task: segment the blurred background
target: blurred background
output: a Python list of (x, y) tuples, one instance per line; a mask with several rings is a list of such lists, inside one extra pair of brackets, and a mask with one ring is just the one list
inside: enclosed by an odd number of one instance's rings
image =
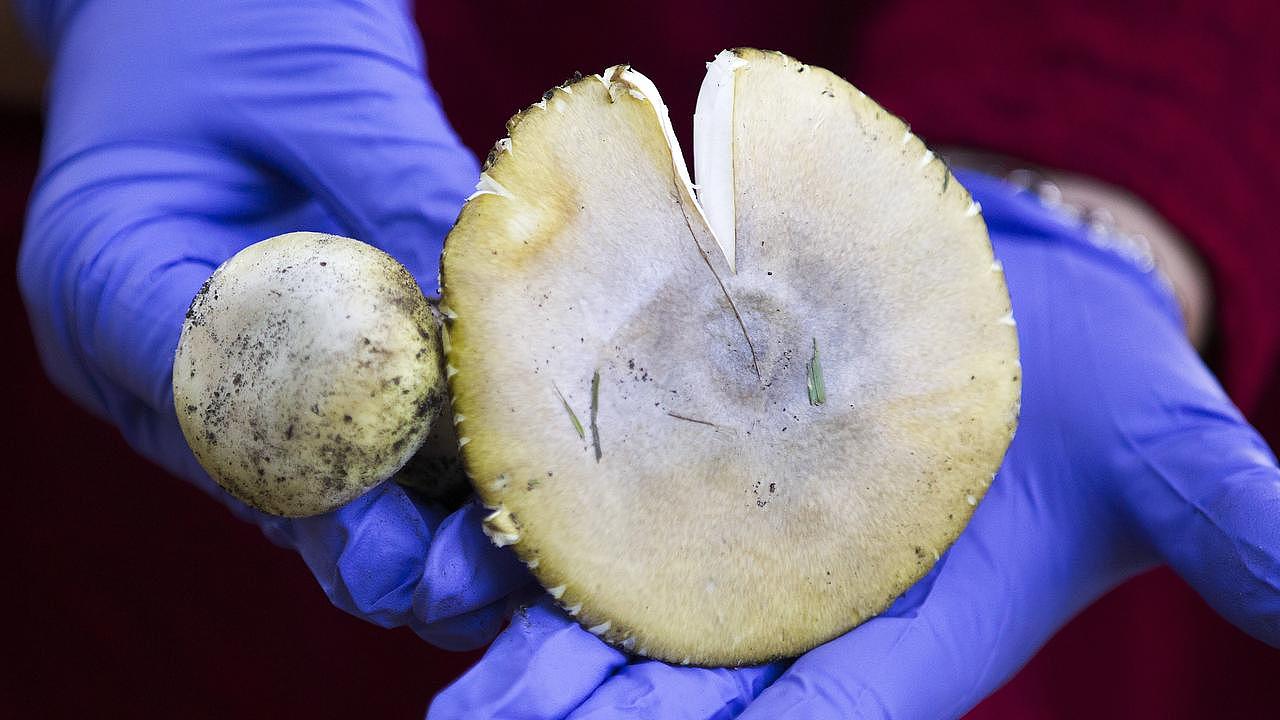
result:
[[(1269, 206), (1280, 193), (1280, 104), (1279, 11), (1263, 3), (1107, 2), (819, 2), (654, 2), (644, 5), (442, 0), (418, 4), (431, 78), (462, 140), (482, 156), (502, 134), (506, 118), (572, 73), (630, 61), (661, 88), (684, 140), (704, 63), (722, 48), (742, 45), (778, 49), (844, 75), (905, 119), (931, 143), (980, 147), (1108, 180), (1138, 193), (1196, 243), (1214, 275), (1220, 333), (1208, 358), (1237, 402), (1273, 445), (1280, 439), (1280, 386), (1276, 374), (1279, 248)], [(4, 246), (3, 332), (10, 344), (4, 408), (9, 498), (0, 533), (9, 578), (1, 593), (9, 671), (0, 675), (0, 716), (418, 717), (435, 693), (478, 656), (437, 652), (405, 630), (378, 630), (331, 607), (303, 565), (195, 490), (133, 455), (113, 428), (89, 416), (57, 392), (41, 371), (13, 277), (25, 204), (36, 171), (41, 137), (40, 60), (23, 52), (11, 17), (0, 39), (8, 57), (0, 69), (0, 241)], [(1204, 718), (1273, 716), (1280, 702), (1280, 654), (1222, 622), (1171, 572), (1159, 568), (1114, 591), (1064, 629), (1011, 683), (971, 713), (971, 718)]]

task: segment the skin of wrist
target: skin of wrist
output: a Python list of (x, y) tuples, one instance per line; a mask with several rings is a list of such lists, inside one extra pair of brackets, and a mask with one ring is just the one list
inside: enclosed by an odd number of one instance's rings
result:
[(1155, 268), (1170, 284), (1181, 310), (1187, 337), (1198, 350), (1205, 350), (1212, 331), (1213, 303), (1212, 283), (1207, 267), (1189, 241), (1170, 223), (1133, 192), (1084, 175), (1048, 168), (1005, 156), (959, 147), (943, 149), (941, 153), (951, 165), (1011, 179), (1020, 184), (1028, 185), (1049, 204), (1104, 219), (1106, 230), (1137, 241), (1150, 256)]

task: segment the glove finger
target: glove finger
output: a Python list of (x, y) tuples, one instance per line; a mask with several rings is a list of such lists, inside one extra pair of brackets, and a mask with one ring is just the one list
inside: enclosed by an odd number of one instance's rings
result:
[(265, 210), (261, 196), (272, 195), (248, 169), (208, 151), (130, 146), (108, 146), (45, 171), (30, 210), (29, 229), (19, 257), (19, 279), (46, 366), (56, 383), (98, 412), (114, 419), (121, 404), (138, 400), (153, 409), (170, 412), (172, 358), (187, 306), (214, 268), (252, 239), (242, 226), (225, 222), (225, 213), (252, 215)]
[(1144, 332), (1132, 333), (1133, 308), (1142, 306), (1135, 284), (1116, 282), (1094, 302), (1082, 306), (1088, 329), (1109, 342), (1086, 342), (1093, 376), (1115, 390), (1106, 396), (1117, 400), (1105, 409), (1119, 438), (1109, 464), (1124, 507), (1149, 544), (1220, 613), (1250, 634), (1274, 645), (1280, 645), (1280, 486), (1280, 472), (1270, 448), (1233, 405), (1186, 340), (1177, 318), (1157, 318), (1145, 323)]
[(1098, 570), (1107, 563), (1105, 543), (1093, 544), (1088, 533), (1107, 533), (1106, 528), (1059, 527), (1043, 514), (1058, 501), (1053, 497), (1032, 497), (1042, 487), (1071, 487), (1059, 469), (1039, 467), (1026, 461), (1018, 436), (1001, 473), (958, 541), (927, 577), (907, 592), (889, 611), (801, 657), (740, 716), (745, 720), (958, 717), (1006, 680), (1072, 615), (1121, 579)]
[[(267, 4), (252, 12), (228, 17), (228, 33), (252, 33), (263, 26), (277, 29), (270, 38), (258, 38), (255, 61), (246, 64), (225, 90), (228, 102), (241, 110), (223, 132), (320, 198), (349, 235), (382, 248), (406, 265), (429, 295), (436, 291), (442, 241), (479, 175), (475, 160), (454, 134), (424, 76), (424, 61), (416, 29), (401, 8), (391, 3), (334, 3), (323, 12), (298, 13), (291, 4)], [(306, 63), (307, 83), (296, 82), (300, 63)]]
[(1158, 438), (1143, 439), (1141, 455), (1147, 463), (1148, 482), (1134, 493), (1130, 508), (1161, 555), (1217, 611), (1246, 632), (1274, 646), (1280, 646), (1280, 521), (1280, 474), (1268, 448), (1250, 427), (1217, 417), (1201, 427), (1176, 429)]
[(527, 569), (510, 550), (496, 547), (482, 531), (482, 518), (490, 512), (477, 503), (471, 502), (446, 517), (437, 529), (427, 554), (423, 578), (429, 578), (430, 582), (418, 581), (413, 597), (413, 627), (420, 636), (438, 646), (456, 650), (473, 649), (493, 638), (506, 622), (509, 605), (507, 597), (532, 581)]
[(516, 557), (493, 546), (480, 529), (479, 507), (470, 504), (452, 514), (416, 501), (396, 483), (384, 483), (350, 504), (322, 516), (290, 520), (280, 533), (301, 555), (333, 603), (348, 612), (385, 627), (410, 626), (423, 638), (448, 649), (472, 649), (491, 639), (505, 622), (505, 596), (530, 581)]
[(569, 716), (570, 720), (604, 720), (623, 717), (668, 719), (673, 720), (728, 720), (735, 717), (781, 673), (784, 665), (780, 663), (737, 669), (709, 669), (674, 666), (655, 661), (642, 661), (622, 668), (602, 685)]
[(566, 717), (615, 672), (626, 666), (626, 657), (574, 623), (544, 594), (537, 602), (516, 612), (509, 627), (501, 634), (479, 662), (434, 699), (428, 712), (428, 720), (555, 720)]
[(256, 170), (209, 148), (124, 143), (101, 145), (43, 171), (29, 210), (27, 232), (20, 252), (18, 277), (46, 367), (54, 381), (93, 411), (113, 419), (138, 415), (134, 402), (161, 413), (172, 414), (171, 362), (188, 305), (213, 270), (241, 248), (297, 224), (330, 231), (337, 227), (322, 207), (291, 186), (265, 177)]

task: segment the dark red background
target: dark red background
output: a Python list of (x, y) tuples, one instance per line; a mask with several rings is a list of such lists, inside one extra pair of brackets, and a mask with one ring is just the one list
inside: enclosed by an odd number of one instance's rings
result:
[[(1236, 293), (1235, 339), (1248, 332), (1251, 345), (1226, 337), (1216, 358), (1235, 396), (1276, 442), (1274, 359), (1266, 352), (1280, 305), (1231, 260), (1243, 256), (1274, 278), (1276, 244), (1269, 219), (1249, 213), (1276, 196), (1275, 177), (1253, 178), (1232, 161), (1234, 151), (1280, 155), (1275, 137), (1251, 124), (1274, 118), (1276, 71), (1258, 69), (1280, 27), (1276, 12), (1239, 3), (1207, 14), (1186, 3), (1073, 3), (1067, 11), (1032, 3), (1011, 16), (999, 2), (862, 4), (788, 0), (783, 11), (753, 12), (747, 3), (594, 4), (569, 10), (534, 9), (531, 2), (424, 2), (420, 14), (436, 85), (463, 139), (480, 153), (499, 136), (508, 115), (575, 70), (594, 71), (629, 60), (662, 87), (677, 125), (690, 115), (703, 62), (724, 46), (751, 45), (781, 49), (849, 76), (932, 139), (977, 143), (1117, 180), (1137, 189), (1188, 231), (1212, 261), (1220, 292)], [(407, 631), (375, 629), (330, 607), (296, 556), (272, 546), (205, 497), (132, 455), (113, 429), (85, 415), (50, 386), (39, 367), (13, 278), (22, 213), (38, 155), (39, 120), (12, 112), (0, 117), (0, 239), (8, 254), (0, 315), (12, 347), (5, 384), (7, 514), (0, 531), (8, 578), (0, 587), (9, 670), (0, 675), (0, 716), (420, 717), (431, 695), (476, 657), (435, 652)], [(1156, 571), (1114, 592), (1060, 633), (1018, 677), (971, 715), (977, 718), (1178, 718), (1271, 716), (1280, 702), (1280, 654), (1227, 626), (1168, 571)], [(1177, 146), (1190, 171), (1217, 168), (1204, 186), (1159, 166), (1165, 146)], [(1122, 135), (1132, 150), (1100, 138), (1110, 118), (1155, 132), (1153, 141)], [(1213, 211), (1222, 182), (1244, 197), (1230, 218)], [(1196, 118), (1200, 102), (1225, 125), (1230, 133)], [(1182, 197), (1197, 197), (1199, 210), (1183, 209)]]

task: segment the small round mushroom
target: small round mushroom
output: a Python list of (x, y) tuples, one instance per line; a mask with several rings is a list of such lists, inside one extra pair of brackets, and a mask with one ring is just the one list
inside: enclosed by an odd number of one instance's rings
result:
[(293, 517), (317, 515), (341, 506), (394, 474), (418, 451), (445, 399), (439, 327), (429, 303), (408, 271), (384, 252), (355, 240), (320, 233), (296, 232), (268, 239), (245, 248), (217, 269), (192, 301), (178, 345), (173, 372), (175, 406), (182, 430), (198, 461), (221, 487), (250, 506), (272, 514)]

